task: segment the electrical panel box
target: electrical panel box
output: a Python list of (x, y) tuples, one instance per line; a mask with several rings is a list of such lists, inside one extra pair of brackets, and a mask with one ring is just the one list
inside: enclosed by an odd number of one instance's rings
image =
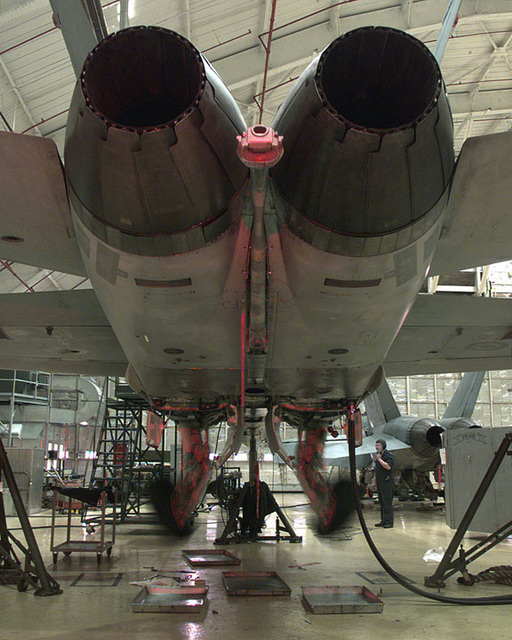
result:
[[(457, 528), (488, 469), (505, 435), (512, 432), (512, 427), (501, 428), (465, 429), (445, 432), (443, 436), (446, 453), (445, 478), (446, 522), (451, 529)], [(510, 498), (512, 485), (512, 446), (508, 454), (503, 460), (494, 478), (469, 527), (473, 531), (491, 533), (512, 520), (512, 502)]]
[[(43, 449), (28, 449), (6, 448), (7, 456), (23, 502), (27, 513), (31, 515), (40, 511), (42, 506), (43, 480), (45, 459)], [(4, 504), (7, 517), (17, 514), (4, 478)]]

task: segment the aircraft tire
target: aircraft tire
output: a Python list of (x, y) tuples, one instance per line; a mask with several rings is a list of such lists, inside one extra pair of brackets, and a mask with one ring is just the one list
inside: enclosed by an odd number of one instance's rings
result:
[(318, 527), (320, 534), (325, 535), (333, 532), (342, 527), (354, 512), (356, 507), (350, 482), (346, 481), (341, 481), (332, 486), (333, 498), (335, 502), (335, 511), (333, 516), (329, 523), (324, 523), (320, 521)]
[(169, 531), (175, 535), (182, 536), (187, 536), (192, 532), (194, 525), (194, 517), (190, 518), (184, 526), (179, 526), (174, 516), (170, 503), (170, 498), (174, 488), (173, 484), (167, 480), (158, 480), (152, 484), (149, 490), (151, 500), (157, 512), (160, 522), (169, 529)]

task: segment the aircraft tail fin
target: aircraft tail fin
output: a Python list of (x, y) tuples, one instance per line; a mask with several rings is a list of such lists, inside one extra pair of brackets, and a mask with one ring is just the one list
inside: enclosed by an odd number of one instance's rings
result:
[(481, 387), (484, 378), (485, 372), (469, 372), (464, 375), (460, 383), (444, 413), (443, 418), (463, 417), (470, 418), (473, 412)]
[(365, 406), (367, 415), (371, 423), (377, 428), (396, 418), (400, 417), (400, 412), (386, 380), (384, 380), (377, 390), (365, 399)]
[(94, 48), (99, 41), (108, 35), (106, 24), (102, 13), (91, 15), (90, 8), (91, 4), (66, 2), (65, 0), (50, 0), (55, 22), (62, 34), (77, 78), (79, 77), (85, 60), (90, 51)]

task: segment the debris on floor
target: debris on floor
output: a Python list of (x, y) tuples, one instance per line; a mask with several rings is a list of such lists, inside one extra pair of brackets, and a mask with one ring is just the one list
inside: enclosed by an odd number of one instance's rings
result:
[[(159, 570), (156, 574), (140, 580), (131, 581), (130, 584), (136, 586), (153, 586), (157, 585), (164, 586), (168, 586), (172, 585), (176, 587), (176, 583), (181, 584), (189, 584), (194, 581), (197, 581), (198, 575), (196, 572), (188, 572), (165, 570)], [(176, 574), (184, 574), (182, 575), (174, 575)]]
[(443, 558), (445, 551), (442, 547), (436, 547), (430, 549), (426, 551), (423, 557), (423, 560), (428, 563), (440, 563)]
[(302, 570), (306, 570), (305, 567), (314, 565), (318, 565), (322, 563), (319, 562), (306, 562), (308, 563), (296, 564), (288, 565), (289, 568), (297, 568)]
[(497, 565), (499, 566), (494, 566), (482, 571), (477, 574), (471, 574), (464, 571), (462, 576), (457, 578), (457, 583), (467, 586), (472, 586), (476, 583), (481, 582), (493, 582), (497, 584), (508, 585), (512, 585), (512, 566), (504, 565)]

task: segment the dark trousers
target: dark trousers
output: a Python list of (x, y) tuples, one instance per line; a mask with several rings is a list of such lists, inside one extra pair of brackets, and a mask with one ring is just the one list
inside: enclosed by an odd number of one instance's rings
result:
[(391, 478), (388, 480), (382, 480), (381, 482), (377, 482), (377, 486), (378, 498), (381, 509), (381, 521), (385, 524), (393, 524), (394, 522), (393, 500), (394, 490), (394, 483)]

